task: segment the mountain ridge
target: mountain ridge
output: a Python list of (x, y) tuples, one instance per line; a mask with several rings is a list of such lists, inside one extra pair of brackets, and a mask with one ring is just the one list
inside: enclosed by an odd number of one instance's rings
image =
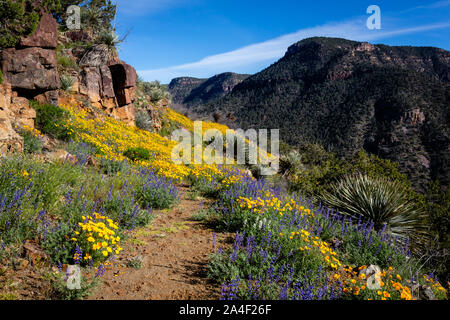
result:
[(246, 74), (240, 74), (229, 72), (225, 72), (206, 79), (187, 77), (176, 78), (171, 81), (168, 87), (172, 96), (172, 100), (175, 105), (189, 109), (192, 106), (196, 106), (210, 102), (221, 98), (230, 93), (237, 84), (238, 84), (250, 76)]
[(230, 114), (224, 122), (233, 127), (246, 128), (280, 128), (283, 141), (295, 146), (307, 142), (317, 142), (342, 156), (352, 155), (362, 149), (379, 156), (399, 163), (401, 171), (409, 176), (419, 189), (431, 180), (439, 180), (448, 186), (450, 173), (447, 164), (449, 157), (449, 138), (450, 70), (450, 52), (435, 47), (393, 47), (343, 39), (318, 37), (303, 40), (290, 46), (283, 58), (262, 71), (237, 84), (229, 94), (203, 105), (193, 106), (193, 110), (203, 115)]

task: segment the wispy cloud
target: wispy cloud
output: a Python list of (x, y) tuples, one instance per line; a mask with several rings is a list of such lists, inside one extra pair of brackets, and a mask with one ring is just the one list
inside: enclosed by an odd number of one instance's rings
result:
[(232, 51), (207, 57), (196, 62), (157, 69), (149, 70), (142, 70), (138, 72), (145, 80), (158, 80), (166, 83), (174, 78), (188, 75), (195, 77), (209, 77), (215, 74), (228, 71), (237, 71), (243, 67), (254, 64), (266, 62), (269, 63), (277, 60), (284, 55), (288, 47), (294, 43), (303, 39), (316, 36), (337, 37), (360, 41), (370, 41), (387, 38), (394, 36), (450, 27), (450, 23), (438, 23), (394, 30), (378, 30), (374, 31), (368, 30), (365, 26), (365, 19), (356, 19), (348, 22), (329, 24), (300, 30), (294, 33), (289, 34), (264, 42), (251, 45)]
[(411, 9), (409, 10), (424, 9), (432, 9), (441, 8), (445, 7), (450, 6), (450, 0), (443, 0), (445, 1), (440, 1), (432, 3), (431, 4), (418, 6)]

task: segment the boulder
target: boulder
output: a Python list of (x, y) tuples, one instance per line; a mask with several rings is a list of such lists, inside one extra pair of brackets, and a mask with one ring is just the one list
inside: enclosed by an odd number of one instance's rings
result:
[(103, 65), (99, 67), (102, 83), (102, 97), (105, 98), (113, 98), (115, 97), (114, 86), (111, 72), (109, 68), (105, 65)]
[(61, 149), (59, 150), (58, 150), (45, 154), (45, 160), (48, 162), (67, 161), (70, 157), (70, 154), (66, 151), (62, 149)]
[(14, 119), (18, 125), (23, 126), (27, 126), (34, 129), (34, 120), (36, 117), (36, 113), (34, 109), (30, 107), (28, 99), (21, 97), (12, 97), (11, 101), (10, 110), (12, 115), (12, 119)]
[(4, 77), (11, 85), (14, 90), (29, 91), (31, 95), (34, 90), (38, 94), (46, 91), (59, 89), (60, 85), (58, 71), (57, 72), (56, 50), (34, 47), (22, 49), (8, 48), (3, 50), (1, 58), (2, 62), (2, 69)]
[[(11, 109), (11, 103), (12, 99), (18, 99), (13, 97), (13, 95), (10, 84), (4, 83), (0, 85), (0, 155), (11, 153), (15, 151), (22, 151), (24, 146), (24, 142), (22, 137), (13, 129), (13, 121), (20, 121), (20, 118), (15, 118), (14, 113)], [(30, 116), (32, 114), (26, 113)]]
[(50, 91), (47, 91), (32, 98), (42, 104), (47, 104), (58, 105), (59, 103), (59, 94), (58, 90), (54, 90)]
[(25, 47), (31, 47), (52, 48), (56, 48), (58, 43), (58, 25), (56, 21), (51, 14), (46, 13), (42, 15), (42, 17), (35, 31), (31, 36), (24, 38), (20, 39), (20, 46)]
[(114, 110), (113, 115), (117, 117), (119, 119), (132, 126), (135, 122), (135, 109), (134, 104), (130, 104), (123, 106), (119, 107)]
[(98, 67), (109, 64), (108, 63), (109, 57), (110, 56), (108, 47), (106, 45), (100, 44), (102, 45), (96, 45), (86, 51), (80, 60), (79, 65), (81, 67)]
[(126, 79), (125, 82), (125, 87), (129, 88), (133, 87), (134, 88), (136, 87), (137, 77), (137, 73), (135, 69), (130, 65), (123, 62), (122, 63), (122, 64), (125, 70)]
[(85, 67), (81, 73), (80, 93), (89, 97), (89, 98), (92, 103), (101, 101), (101, 92), (102, 80), (101, 76), (97, 67)]
[(114, 97), (112, 98), (103, 98), (101, 102), (101, 104), (104, 110), (105, 110), (110, 114), (112, 113), (115, 108), (117, 108), (117, 103)]

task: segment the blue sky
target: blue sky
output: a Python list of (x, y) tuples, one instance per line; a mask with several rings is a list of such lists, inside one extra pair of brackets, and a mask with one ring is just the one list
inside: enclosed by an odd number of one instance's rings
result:
[[(260, 71), (281, 58), (291, 44), (311, 36), (331, 36), (391, 45), (434, 46), (450, 50), (450, 0), (439, 1), (391, 0), (311, 1), (293, 0), (118, 0), (118, 11), (116, 25), (119, 35), (129, 34), (124, 43), (120, 45), (119, 52), (121, 59), (134, 66), (145, 81), (157, 80), (167, 84), (172, 78), (181, 76), (208, 77), (227, 71), (252, 74)], [(369, 16), (366, 12), (369, 5), (377, 5), (381, 8), (382, 30), (370, 30), (365, 26)]]

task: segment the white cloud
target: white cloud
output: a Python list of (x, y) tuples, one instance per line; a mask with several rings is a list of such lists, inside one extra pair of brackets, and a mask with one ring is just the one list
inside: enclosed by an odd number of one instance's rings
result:
[(265, 62), (269, 63), (277, 60), (283, 56), (289, 46), (303, 39), (316, 36), (336, 37), (359, 41), (371, 41), (399, 35), (443, 28), (450, 27), (450, 23), (439, 23), (395, 30), (391, 31), (383, 30), (377, 30), (373, 31), (369, 30), (365, 27), (365, 18), (346, 22), (330, 24), (300, 30), (294, 33), (286, 35), (260, 43), (251, 45), (232, 51), (207, 57), (196, 62), (164, 68), (149, 70), (142, 70), (137, 72), (146, 80), (158, 80), (164, 83), (168, 83), (173, 78), (184, 76), (201, 77), (199, 78), (209, 77), (216, 74), (228, 71), (232, 71), (239, 72), (247, 66)]

